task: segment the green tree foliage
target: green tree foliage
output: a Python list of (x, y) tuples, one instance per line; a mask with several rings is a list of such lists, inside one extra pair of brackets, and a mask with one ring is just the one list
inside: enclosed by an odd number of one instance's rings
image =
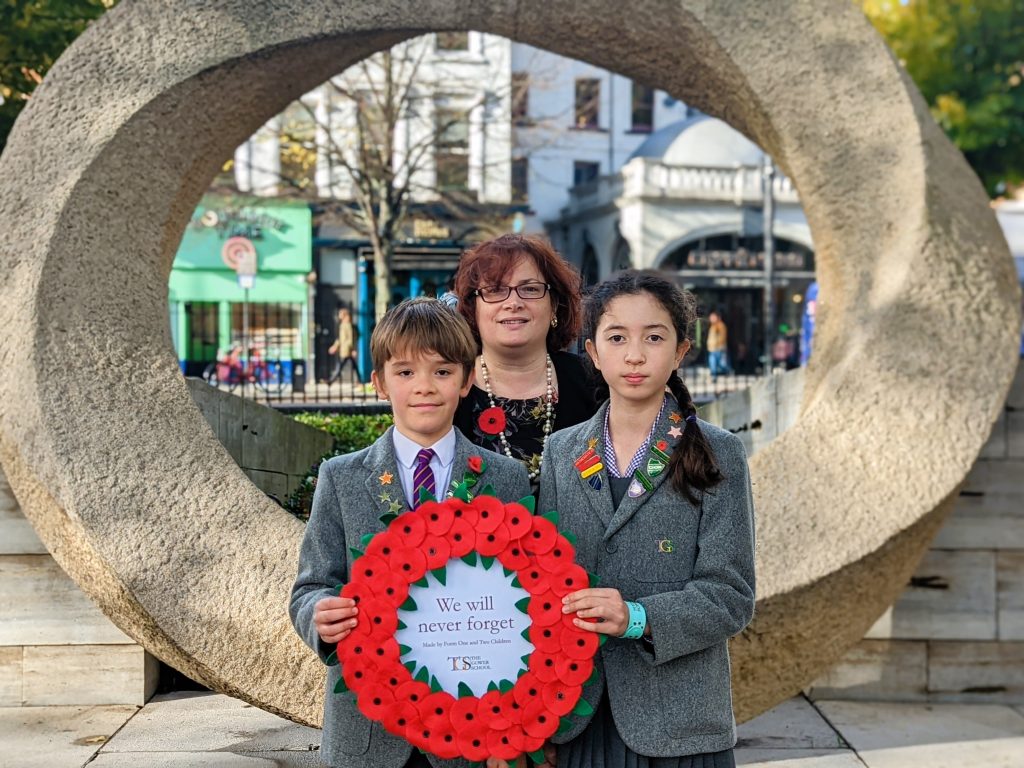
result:
[(963, 153), (992, 196), (1001, 194), (1024, 180), (1024, 0), (860, 0), (865, 13), (884, 38), (925, 97), (936, 120)]
[(0, 152), (4, 147), (12, 125), (33, 91), (59, 56), (88, 25), (115, 4), (117, 0), (0, 0), (0, 130)]

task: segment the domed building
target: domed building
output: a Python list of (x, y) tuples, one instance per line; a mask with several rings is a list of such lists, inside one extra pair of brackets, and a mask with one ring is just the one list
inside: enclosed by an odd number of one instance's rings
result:
[[(580, 265), (585, 283), (592, 284), (619, 270), (627, 267), (663, 270), (699, 297), (702, 315), (717, 309), (729, 328), (729, 355), (736, 372), (753, 373), (762, 365), (765, 346), (764, 297), (765, 284), (764, 201), (765, 153), (755, 144), (724, 122), (704, 114), (670, 124), (648, 136), (618, 172), (572, 188), (569, 203), (555, 220), (544, 223), (553, 242), (571, 260)], [(794, 340), (799, 334), (806, 293), (814, 278), (814, 254), (810, 231), (793, 185), (776, 169), (772, 181), (774, 208), (774, 273), (772, 277), (774, 316), (768, 325), (771, 341), (781, 336)]]

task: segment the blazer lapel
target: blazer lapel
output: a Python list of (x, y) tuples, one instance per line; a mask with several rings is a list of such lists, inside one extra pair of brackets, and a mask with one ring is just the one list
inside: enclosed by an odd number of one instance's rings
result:
[[(608, 471), (600, 461), (603, 451), (603, 435), (604, 415), (608, 406), (606, 401), (588, 423), (587, 427), (581, 434), (581, 442), (577, 445), (568, 447), (573, 453), (571, 470), (575, 474), (579, 492), (585, 497), (604, 525), (608, 526), (613, 519), (615, 512), (611, 491)], [(594, 466), (601, 466), (598, 471), (591, 473)], [(595, 464), (595, 453), (598, 460)]]
[(372, 447), (364, 461), (364, 466), (367, 470), (365, 485), (368, 493), (375, 505), (379, 517), (387, 513), (400, 514), (408, 509), (398, 468), (391, 431), (392, 427)]
[(644, 458), (631, 483), (630, 490), (623, 498), (607, 527), (604, 537), (606, 541), (622, 528), (655, 493), (668, 476), (668, 462), (654, 452), (655, 447), (660, 453), (670, 456), (685, 426), (684, 422), (674, 400), (670, 398), (652, 435), (650, 445)]

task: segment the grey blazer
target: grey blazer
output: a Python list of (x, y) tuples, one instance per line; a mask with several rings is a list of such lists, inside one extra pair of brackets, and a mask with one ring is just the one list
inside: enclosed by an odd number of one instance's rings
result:
[[(388, 511), (407, 512), (392, 440), (392, 428), (366, 449), (326, 461), (320, 468), (311, 514), (301, 546), (298, 575), (292, 589), (289, 612), (293, 626), (305, 643), (325, 662), (336, 646), (322, 643), (313, 623), (314, 605), (322, 598), (337, 595), (337, 586), (349, 580), (349, 545), (359, 548), (362, 535), (385, 530), (379, 517)], [(413, 750), (409, 743), (386, 732), (379, 723), (372, 723), (357, 710), (353, 695), (332, 693), (340, 674), (339, 665), (328, 666), (321, 758), (333, 768), (402, 768)], [(486, 451), (486, 469), (479, 477), (477, 489), (491, 483), (498, 496), (506, 501), (517, 500), (531, 493), (527, 473), (518, 461)], [(457, 440), (451, 478), (461, 478), (469, 458), (482, 452), (456, 430)], [(429, 756), (435, 766), (469, 765), (466, 761), (445, 761)], [(380, 477), (391, 474), (390, 483), (384, 484)]]
[[(617, 588), (625, 599), (644, 605), (652, 632), (651, 642), (610, 638), (599, 651), (594, 665), (603, 672), (584, 689), (583, 697), (596, 708), (606, 685), (613, 718), (624, 741), (634, 751), (647, 756), (671, 757), (724, 750), (735, 745), (727, 639), (740, 632), (752, 618), (755, 599), (754, 554), (754, 517), (746, 454), (739, 438), (704, 421), (698, 423), (713, 449), (725, 479), (703, 495), (697, 507), (673, 489), (666, 470), (650, 480), (654, 488), (635, 498), (625, 495), (615, 510), (605, 468), (599, 472), (600, 489), (582, 476), (573, 463), (593, 443), (600, 454), (606, 403), (590, 421), (558, 432), (550, 438), (541, 478), (539, 511), (558, 510), (561, 526), (577, 535), (577, 562), (600, 578), (600, 586)], [(667, 406), (652, 439), (666, 441), (669, 455), (677, 440), (671, 436), (673, 409)], [(572, 729), (553, 739), (565, 743), (581, 733), (590, 718), (575, 718)]]

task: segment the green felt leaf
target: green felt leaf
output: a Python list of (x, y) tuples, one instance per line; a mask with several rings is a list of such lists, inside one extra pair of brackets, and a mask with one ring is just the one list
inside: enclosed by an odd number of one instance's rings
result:
[(442, 567), (435, 569), (431, 572), (434, 577), (442, 586), (446, 585), (446, 567), (442, 565)]
[(345, 692), (349, 690), (347, 685), (344, 680), (344, 678), (339, 676), (339, 678), (334, 687), (334, 693), (337, 694)]
[(429, 685), (433, 693), (437, 693), (443, 691), (442, 687), (438, 680), (433, 676), (431, 676)]
[(517, 576), (513, 576), (512, 580), (511, 580), (510, 584), (512, 587), (521, 588), (522, 586)]
[(398, 629), (402, 630), (407, 629), (407, 625), (405, 625), (401, 620), (397, 620), (397, 629)]
[(458, 698), (472, 697), (473, 693), (469, 686), (463, 682), (459, 682), (457, 690), (458, 692)]
[(568, 530), (564, 530), (562, 533), (563, 537), (571, 544), (575, 547), (577, 542), (577, 537), (572, 532)]
[(430, 684), (431, 675), (426, 667), (421, 667), (420, 669), (414, 677), (415, 680), (426, 684)]
[(461, 558), (465, 563), (473, 567), (475, 567), (477, 563), (477, 557), (476, 552), (472, 551), (467, 554)]
[(337, 655), (337, 651), (335, 650), (328, 656), (325, 662), (326, 666), (333, 666), (338, 664), (339, 662)]
[(491, 496), (497, 496), (496, 492), (491, 484), (487, 483), (479, 492), (480, 495)]
[(415, 674), (417, 665), (417, 662), (411, 661), (403, 664), (403, 665), (411, 674)]
[(349, 551), (354, 559), (357, 559), (362, 556), (364, 552), (354, 547), (349, 547)]
[(413, 598), (410, 596), (399, 606), (400, 610), (411, 611), (417, 610), (417, 606)]
[(413, 582), (411, 586), (424, 587), (422, 588), (428, 587), (429, 584), (427, 580), (425, 574), (424, 576), (414, 582)]
[(541, 514), (541, 518), (542, 517), (548, 520), (557, 526), (559, 524), (560, 518), (559, 513), (553, 509), (549, 511)]
[(340, 584), (335, 587), (335, 591), (340, 595), (342, 589), (344, 588), (345, 584)]
[(560, 721), (557, 729), (556, 734), (560, 735), (569, 732), (572, 728), (572, 723), (567, 717), (563, 717)]
[(604, 634), (599, 634), (599, 647), (604, 645), (607, 641), (608, 637), (608, 635)]
[(581, 698), (573, 709), (572, 714), (583, 717), (589, 716), (594, 713), (594, 709), (586, 700)]
[(514, 685), (513, 681), (505, 680), (504, 679), (500, 681), (498, 686), (501, 693), (507, 693), (513, 689)]
[(528, 753), (530, 758), (534, 764), (540, 764), (545, 762), (545, 758), (543, 749)]
[(493, 556), (484, 556), (480, 555), (480, 561), (482, 565), (485, 570), (489, 570), (495, 559)]
[(398, 518), (398, 514), (391, 512), (387, 512), (380, 516), (379, 520), (386, 526), (389, 526), (391, 522)]
[(591, 674), (585, 682), (584, 685), (589, 685), (597, 681), (599, 675), (598, 668), (594, 667)]
[(493, 680), (488, 683), (487, 690), (488, 692), (493, 691), (497, 691), (499, 690), (497, 685)]
[(521, 656), (521, 660), (524, 665), (528, 667), (529, 663), (530, 655), (528, 654), (526, 655)]
[(588, 572), (589, 586), (592, 588), (598, 587), (600, 585), (601, 581), (600, 577), (596, 574)]
[(522, 612), (527, 614), (527, 608), (530, 602), (531, 597), (525, 597), (515, 603), (516, 608)]
[(437, 500), (435, 496), (431, 493), (424, 487), (419, 488), (418, 500), (418, 504), (422, 504), (428, 501), (436, 502)]
[(523, 668), (518, 671), (517, 676), (517, 680), (519, 679), (530, 670), (526, 669), (528, 668)]
[(361, 546), (365, 549), (369, 544), (375, 536), (377, 534), (371, 533), (366, 533), (361, 538)]
[(502, 566), (503, 571), (505, 576), (508, 577), (508, 576), (512, 576), (515, 572), (511, 570), (504, 566)]
[(535, 514), (536, 504), (536, 498), (532, 495), (528, 495), (518, 500), (519, 505), (520, 504), (529, 510), (531, 514)]
[(399, 645), (400, 656), (403, 656), (411, 652), (411, 647), (401, 644)]
[(530, 633), (530, 628), (528, 627), (525, 629), (520, 633), (523, 638), (529, 642), (530, 642), (529, 631)]

